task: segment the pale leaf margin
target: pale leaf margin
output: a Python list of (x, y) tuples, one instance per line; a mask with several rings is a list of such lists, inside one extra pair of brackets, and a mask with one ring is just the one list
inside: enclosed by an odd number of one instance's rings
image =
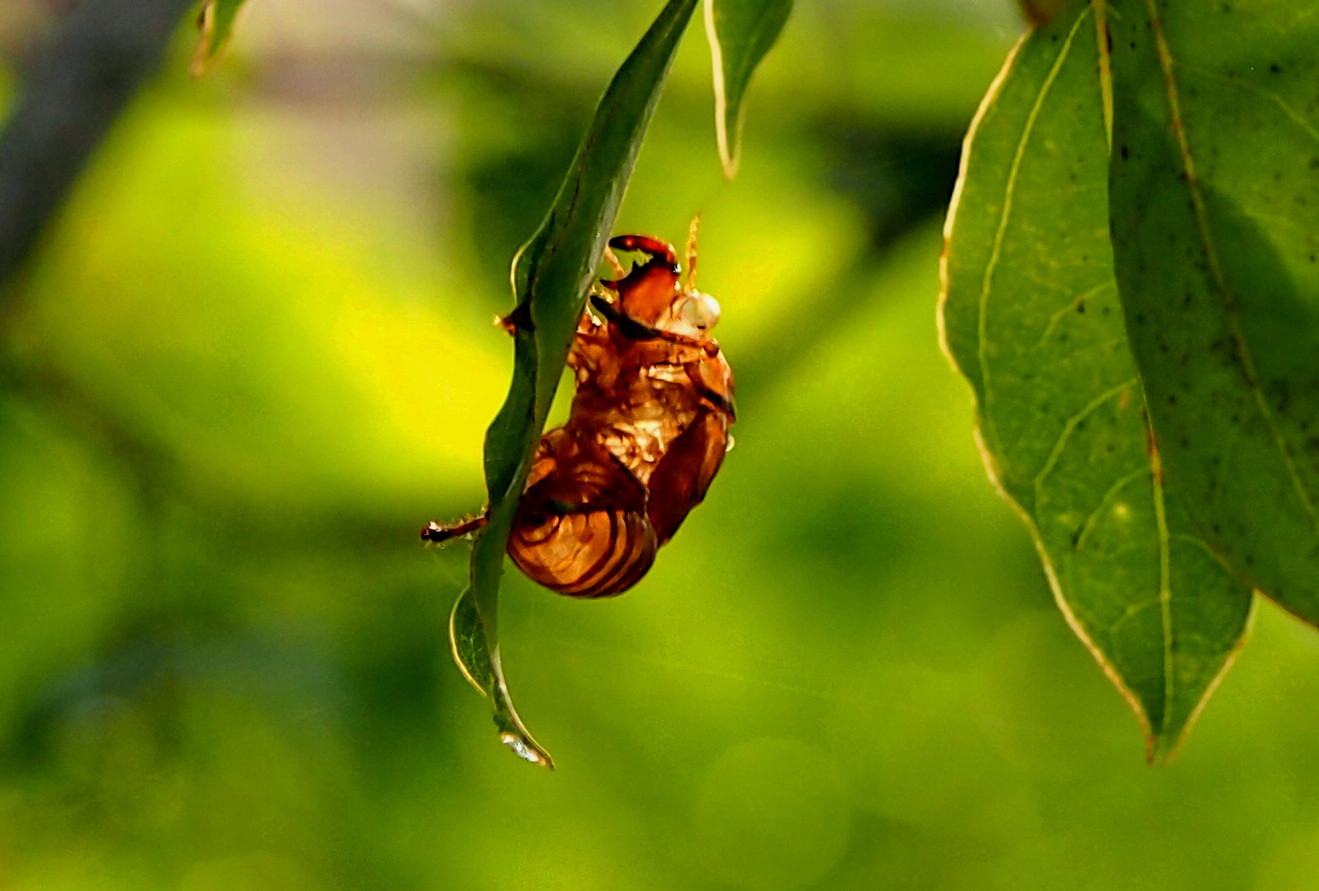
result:
[[(704, 0), (704, 26), (711, 53), (717, 147), (725, 178), (731, 181), (735, 177), (740, 162), (741, 136), (745, 119), (745, 97), (754, 72), (778, 39), (791, 12), (793, 0)], [(722, 9), (736, 7), (744, 17), (741, 39), (734, 45), (726, 32), (728, 17), (720, 14), (716, 6)]]
[[(1109, 679), (1135, 713), (1146, 741), (1146, 755), (1148, 761), (1165, 763), (1175, 758), (1194, 724), (1247, 639), (1253, 623), (1255, 599), (1250, 600), (1243, 629), (1211, 679), (1205, 685), (1193, 709), (1172, 737), (1155, 731), (1141, 699), (1079, 620), (1068, 600), (1042, 534), (1032, 515), (1014, 498), (1005, 485), (1000, 461), (986, 440), (984, 426), (986, 419), (978, 405), (974, 437), (985, 471), (1000, 496), (1011, 505), (1029, 529), (1056, 602), (1072, 630), (1091, 653)], [(989, 111), (993, 108), (1028, 41), (1046, 22), (1029, 29), (1011, 50), (1004, 64), (991, 84), (965, 136), (958, 175), (944, 229), (944, 250), (940, 259), (940, 289), (938, 323), (941, 346), (953, 367), (962, 370), (948, 339), (945, 310), (949, 295), (950, 269), (950, 247), (972, 155), (971, 148)], [(1088, 5), (1095, 16), (1096, 38), (1100, 54), (1098, 70), (1105, 122), (1111, 144), (1112, 100), (1104, 18), (1107, 8), (1103, 0), (1093, 0)], [(1166, 535), (1163, 483), (1159, 458), (1151, 442), (1149, 457), (1155, 489), (1156, 511), (1161, 528)], [(1174, 668), (1165, 652), (1165, 671), (1170, 679)], [(1166, 722), (1172, 701), (1169, 696), (1162, 704)], [(1166, 614), (1163, 621), (1172, 621)]]
[(199, 41), (190, 65), (189, 72), (194, 78), (204, 76), (222, 56), (228, 45), (236, 19), (246, 0), (203, 0), (198, 17)]

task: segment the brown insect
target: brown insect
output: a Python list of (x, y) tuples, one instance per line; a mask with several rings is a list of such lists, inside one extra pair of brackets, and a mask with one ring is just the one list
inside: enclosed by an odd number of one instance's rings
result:
[[(672, 538), (692, 508), (702, 501), (731, 443), (728, 430), (734, 419), (732, 371), (710, 331), (720, 315), (717, 301), (695, 289), (695, 222), (685, 255), (689, 271), (685, 282), (672, 245), (641, 235), (621, 235), (610, 240), (612, 250), (642, 255), (627, 272), (612, 253), (608, 254), (619, 278), (601, 281), (580, 321), (567, 360), (576, 377), (576, 393), (567, 423), (542, 435), (513, 523), (508, 552), (517, 566), (534, 581), (561, 593), (580, 598), (618, 595), (641, 579), (653, 564), (657, 549)], [(423, 539), (437, 543), (484, 527), (488, 519), (484, 516), (446, 525), (432, 522), (420, 532)], [(509, 331), (517, 330), (516, 314), (501, 321)]]

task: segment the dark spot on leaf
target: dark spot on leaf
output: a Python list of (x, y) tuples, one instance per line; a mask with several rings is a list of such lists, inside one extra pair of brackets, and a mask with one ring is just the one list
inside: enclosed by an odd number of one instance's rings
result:
[(1284, 380), (1276, 383), (1276, 394), (1274, 403), (1278, 411), (1282, 413), (1286, 412), (1290, 402), (1291, 390)]
[(1083, 298), (1076, 301), (1075, 309), (1078, 314), (1084, 314), (1086, 311), (1086, 304)]
[(1270, 72), (1274, 74), (1279, 74), (1281, 71), (1281, 67), (1277, 62), (1270, 64), (1269, 68)]
[(1167, 401), (1169, 405), (1177, 405), (1177, 398), (1175, 394), (1168, 394)]
[(1120, 156), (1124, 161), (1128, 159), (1130, 154), (1129, 149), (1127, 145), (1124, 144), (1120, 146), (1119, 152)]

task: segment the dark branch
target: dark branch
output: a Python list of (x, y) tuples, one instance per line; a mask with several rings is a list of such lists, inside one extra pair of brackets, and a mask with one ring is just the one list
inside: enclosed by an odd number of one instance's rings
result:
[(194, 0), (82, 0), (27, 72), (14, 113), (0, 134), (0, 302), (91, 155), (143, 80), (159, 66), (167, 41)]

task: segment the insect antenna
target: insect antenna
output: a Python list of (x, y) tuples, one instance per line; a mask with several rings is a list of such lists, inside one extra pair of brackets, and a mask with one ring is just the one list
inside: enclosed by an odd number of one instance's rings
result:
[(696, 281), (697, 261), (697, 239), (701, 216), (699, 212), (692, 217), (684, 250), (684, 262), (687, 267), (687, 275), (686, 290), (694, 290)]

